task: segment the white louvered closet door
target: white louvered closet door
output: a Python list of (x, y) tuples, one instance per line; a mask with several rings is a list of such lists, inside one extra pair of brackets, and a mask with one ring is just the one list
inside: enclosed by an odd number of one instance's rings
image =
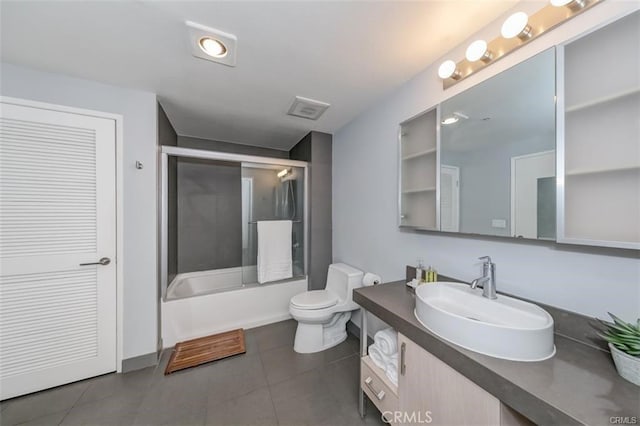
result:
[[(0, 108), (0, 400), (114, 371), (116, 367), (116, 323), (115, 120), (91, 116), (12, 104), (2, 101)], [(102, 258), (110, 258), (109, 265), (79, 265), (98, 261)]]

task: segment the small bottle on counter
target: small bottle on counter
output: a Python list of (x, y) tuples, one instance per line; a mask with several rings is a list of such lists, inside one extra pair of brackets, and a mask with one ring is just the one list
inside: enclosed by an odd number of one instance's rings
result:
[(432, 282), (437, 282), (438, 278), (437, 279), (438, 276), (437, 271), (430, 265), (426, 273), (426, 276), (427, 282), (431, 283)]
[(422, 259), (418, 259), (418, 263), (416, 267), (416, 280), (418, 285), (424, 280), (423, 275), (424, 277), (424, 268), (423, 261)]

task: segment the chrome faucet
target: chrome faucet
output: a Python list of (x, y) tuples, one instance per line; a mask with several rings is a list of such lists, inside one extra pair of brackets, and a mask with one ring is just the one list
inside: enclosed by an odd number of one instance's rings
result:
[(477, 288), (480, 285), (483, 289), (483, 297), (491, 299), (497, 299), (496, 293), (495, 264), (491, 260), (490, 256), (484, 256), (479, 258), (479, 260), (484, 260), (483, 267), (483, 276), (472, 281), (470, 286), (473, 289)]

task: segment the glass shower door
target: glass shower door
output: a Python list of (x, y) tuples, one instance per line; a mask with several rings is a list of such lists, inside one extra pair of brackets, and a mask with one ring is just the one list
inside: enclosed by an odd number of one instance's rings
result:
[(304, 168), (269, 164), (242, 163), (241, 171), (242, 181), (242, 276), (244, 284), (258, 283), (257, 262), (258, 244), (257, 221), (292, 220), (291, 246), (292, 254), (292, 267), (293, 277), (300, 277), (304, 275)]

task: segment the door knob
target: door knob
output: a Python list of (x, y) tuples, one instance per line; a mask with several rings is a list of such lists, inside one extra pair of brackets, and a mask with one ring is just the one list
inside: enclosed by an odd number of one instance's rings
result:
[(98, 262), (84, 263), (83, 263), (78, 266), (102, 265), (103, 266), (109, 265), (111, 261), (110, 258), (106, 257), (102, 257)]

